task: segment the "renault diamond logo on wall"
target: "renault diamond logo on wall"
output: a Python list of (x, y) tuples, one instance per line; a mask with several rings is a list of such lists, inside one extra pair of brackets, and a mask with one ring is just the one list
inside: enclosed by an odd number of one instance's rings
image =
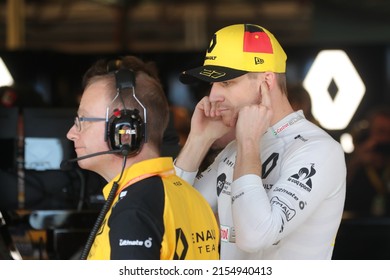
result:
[(11, 75), (2, 58), (0, 58), (0, 87), (3, 86), (11, 86), (13, 85), (14, 81)]
[[(324, 50), (319, 53), (314, 61), (303, 82), (303, 85), (310, 95), (312, 100), (313, 115), (325, 129), (336, 130), (340, 130), (346, 128), (356, 111), (364, 95), (366, 89), (364, 84), (349, 58), (345, 52), (341, 50)], [(338, 90), (333, 100), (328, 89), (333, 80)]]

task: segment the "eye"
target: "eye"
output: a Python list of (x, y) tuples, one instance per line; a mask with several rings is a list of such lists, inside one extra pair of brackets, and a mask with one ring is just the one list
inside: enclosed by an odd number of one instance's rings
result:
[(230, 81), (224, 81), (220, 83), (222, 84), (221, 85), (224, 87), (228, 87), (231, 83)]

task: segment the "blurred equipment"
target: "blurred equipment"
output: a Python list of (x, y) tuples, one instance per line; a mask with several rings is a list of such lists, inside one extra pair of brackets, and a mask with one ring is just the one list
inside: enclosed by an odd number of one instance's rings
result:
[(5, 219), (0, 210), (0, 260), (20, 260), (22, 259), (21, 255), (16, 247), (8, 230), (7, 225)]

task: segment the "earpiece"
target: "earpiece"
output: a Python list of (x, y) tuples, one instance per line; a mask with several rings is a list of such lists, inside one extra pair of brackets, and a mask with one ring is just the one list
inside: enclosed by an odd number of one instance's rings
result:
[(108, 124), (107, 135), (108, 143), (110, 150), (121, 150), (121, 156), (131, 156), (139, 153), (144, 142), (144, 124), (142, 119), (137, 109), (131, 110), (126, 109), (122, 110), (115, 109), (113, 114), (110, 118)]
[[(146, 120), (144, 121), (141, 117), (138, 109), (127, 109), (124, 103), (122, 94), (124, 89), (133, 89), (133, 95), (138, 103), (139, 102), (134, 93), (135, 91), (135, 76), (133, 71), (128, 69), (119, 69), (114, 71), (117, 91), (117, 96), (114, 98), (119, 97), (123, 104), (123, 109), (114, 109), (111, 116), (108, 121), (106, 128), (106, 137), (110, 150), (116, 150), (121, 151), (120, 156), (132, 156), (139, 153), (145, 140)], [(145, 118), (146, 114), (144, 114)]]

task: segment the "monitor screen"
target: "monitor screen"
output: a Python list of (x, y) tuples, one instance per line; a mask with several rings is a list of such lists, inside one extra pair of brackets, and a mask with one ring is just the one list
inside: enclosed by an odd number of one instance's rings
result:
[[(87, 170), (81, 170), (76, 163), (65, 170), (61, 168), (61, 161), (76, 157), (73, 142), (66, 138), (66, 134), (73, 124), (76, 108), (33, 108), (23, 108), (20, 115), (18, 109), (0, 110), (0, 125), (4, 128), (0, 130), (0, 139), (1, 159), (0, 180), (1, 184), (0, 193), (0, 210), (12, 211), (20, 209), (29, 210), (42, 210), (83, 209), (93, 207), (100, 207), (104, 199), (91, 201), (94, 197), (101, 194), (101, 189), (106, 183), (99, 175)], [(17, 141), (19, 135), (24, 141)]]
[(24, 168), (27, 170), (36, 170), (40, 171), (49, 170), (60, 170), (60, 165), (63, 160), (75, 157), (75, 153), (73, 147), (73, 143), (65, 137), (68, 131), (73, 124), (73, 120), (76, 110), (73, 108), (25, 108), (23, 112), (24, 116)]
[(76, 170), (61, 170), (60, 164), (64, 160), (75, 157), (73, 142), (67, 139), (66, 135), (68, 131), (73, 124), (74, 116), (77, 110), (73, 108), (38, 108), (23, 108), (24, 139), (23, 162), (23, 180), (18, 179), (18, 192), (19, 206), (22, 204), (25, 209), (72, 209), (76, 208), (82, 193), (81, 183), (83, 179), (81, 173)]
[(72, 154), (70, 144), (67, 140), (60, 138), (53, 138), (31, 137), (26, 137), (25, 139), (24, 168), (27, 170), (36, 170), (40, 171), (49, 170), (57, 170), (61, 169), (61, 162), (66, 159)]

